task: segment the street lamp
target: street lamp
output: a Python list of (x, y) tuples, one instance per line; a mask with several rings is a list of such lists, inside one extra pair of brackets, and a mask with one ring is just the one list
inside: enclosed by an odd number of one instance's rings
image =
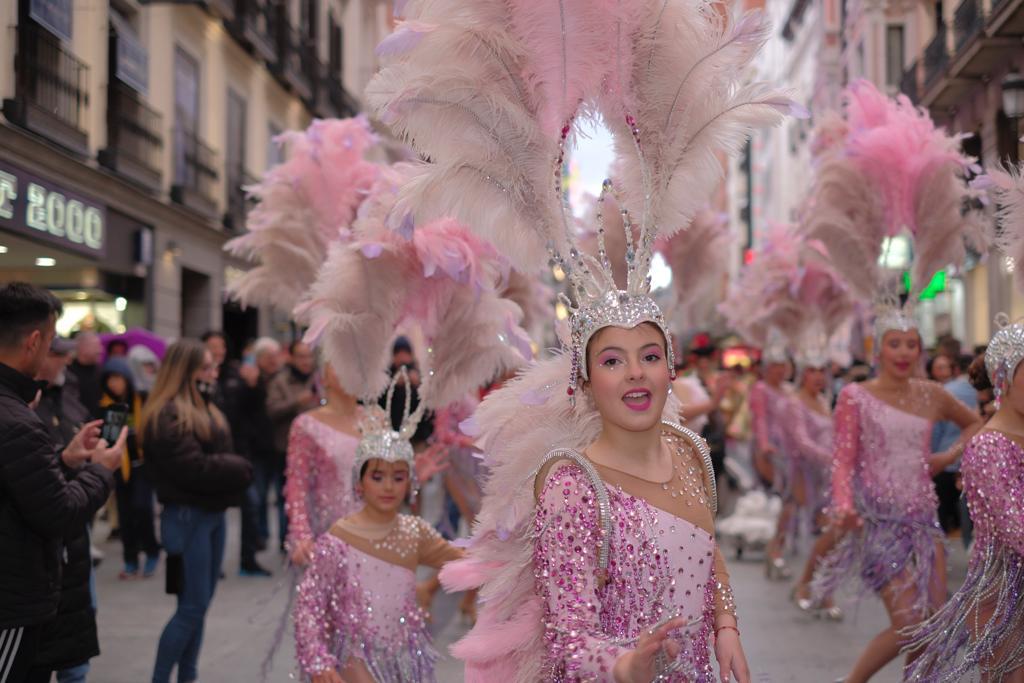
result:
[(1024, 116), (1024, 77), (1018, 71), (1010, 71), (1002, 80), (1002, 101), (1004, 114), (1009, 118), (1014, 119), (1018, 119)]

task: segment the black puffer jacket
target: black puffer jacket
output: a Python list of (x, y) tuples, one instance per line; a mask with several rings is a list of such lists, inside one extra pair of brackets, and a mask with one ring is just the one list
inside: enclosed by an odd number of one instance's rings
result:
[(179, 426), (177, 412), (173, 404), (168, 404), (157, 417), (154, 424), (148, 426), (143, 443), (148, 473), (154, 483), (159, 501), (163, 504), (178, 504), (198, 507), (210, 511), (222, 511), (229, 507), (240, 505), (252, 478), (252, 465), (247, 459), (233, 453), (230, 432), (226, 429), (214, 428), (211, 438), (203, 441), (194, 433), (183, 433)]
[[(92, 566), (87, 525), (83, 525), (70, 533), (64, 538), (65, 548), (60, 595), (56, 618), (44, 625), (35, 662), (52, 670), (70, 669), (100, 654), (96, 620), (90, 592), (90, 578)], [(62, 450), (89, 416), (85, 407), (78, 399), (73, 387), (50, 386), (43, 390), (42, 399), (36, 410), (50, 434), (57, 452)], [(69, 480), (78, 475), (76, 471), (62, 468)]]
[(64, 547), (63, 538), (69, 533), (82, 528), (109, 497), (113, 482), (111, 472), (98, 464), (85, 465), (70, 482), (62, 472), (59, 456), (43, 423), (27, 405), (35, 396), (37, 386), (30, 378), (0, 363), (0, 550), (0, 628), (32, 625), (48, 621), (56, 615), (60, 589)]

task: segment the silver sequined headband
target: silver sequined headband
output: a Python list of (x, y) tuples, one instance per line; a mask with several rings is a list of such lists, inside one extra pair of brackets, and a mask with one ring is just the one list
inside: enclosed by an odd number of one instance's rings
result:
[(570, 313), (570, 345), (571, 365), (569, 385), (567, 391), (572, 401), (581, 378), (584, 382), (589, 379), (586, 357), (588, 343), (597, 332), (607, 327), (630, 329), (644, 323), (651, 323), (658, 327), (665, 337), (667, 360), (671, 377), (675, 376), (675, 358), (671, 334), (660, 306), (649, 296), (651, 281), (649, 273), (652, 257), (653, 231), (641, 228), (638, 243), (634, 243), (632, 226), (628, 210), (620, 208), (626, 240), (627, 287), (623, 290), (618, 289), (605, 247), (605, 230), (603, 209), (606, 197), (614, 192), (612, 182), (605, 180), (598, 202), (597, 229), (598, 253), (596, 257), (583, 253), (574, 245), (570, 248), (568, 261), (551, 247), (551, 265), (557, 265), (565, 274), (571, 286), (573, 298), (561, 294), (560, 299)]
[[(354, 488), (359, 483), (361, 469), (369, 460), (378, 459), (391, 463), (407, 462), (410, 472), (410, 498), (414, 500), (419, 488), (419, 484), (415, 469), (415, 454), (411, 441), (425, 412), (425, 401), (421, 400), (415, 411), (411, 411), (412, 390), (405, 367), (399, 369), (388, 388), (384, 408), (375, 405), (367, 407), (359, 425), (361, 437), (356, 449), (352, 480)], [(394, 431), (391, 420), (391, 407), (395, 388), (400, 384), (405, 384), (405, 399), (402, 420), (398, 431)]]
[(995, 322), (1002, 327), (993, 336), (985, 352), (985, 362), (986, 370), (995, 392), (997, 400), (1001, 399), (1004, 384), (1012, 381), (1017, 368), (1024, 359), (1024, 322), (1020, 321), (1013, 323), (1004, 315), (1000, 315)]

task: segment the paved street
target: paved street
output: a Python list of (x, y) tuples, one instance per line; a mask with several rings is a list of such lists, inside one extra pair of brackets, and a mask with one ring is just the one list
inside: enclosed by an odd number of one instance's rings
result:
[[(766, 583), (759, 564), (752, 562), (732, 563), (731, 570), (740, 612), (744, 644), (757, 683), (829, 683), (845, 673), (862, 646), (887, 622), (879, 602), (868, 599), (841, 624), (821, 622), (800, 614), (788, 601), (788, 586)], [(260, 681), (261, 664), (283, 615), (288, 592), (276, 553), (263, 553), (262, 562), (276, 569), (274, 579), (238, 578), (237, 511), (233, 511), (225, 567), (227, 578), (220, 584), (208, 619), (200, 667), (201, 683), (228, 683)], [(120, 543), (102, 541), (108, 534), (103, 524), (96, 528), (97, 543), (108, 555), (98, 571), (100, 637), (103, 654), (93, 661), (92, 683), (141, 683), (149, 680), (158, 636), (174, 608), (174, 598), (164, 594), (162, 574), (147, 581), (118, 581)], [(442, 598), (434, 610), (438, 644), (441, 652), (465, 630), (454, 616), (454, 598)], [(291, 669), (293, 661), (290, 626), (284, 633), (283, 644), (266, 680), (273, 682), (295, 680)], [(439, 669), (438, 680), (444, 683), (462, 681), (459, 665), (447, 657)], [(882, 683), (899, 681), (898, 667), (891, 666), (875, 679)], [(964, 561), (962, 553), (955, 557), (952, 584), (960, 580)]]

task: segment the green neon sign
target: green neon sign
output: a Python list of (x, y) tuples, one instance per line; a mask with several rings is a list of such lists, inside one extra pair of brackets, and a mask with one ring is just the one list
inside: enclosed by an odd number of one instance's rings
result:
[[(945, 291), (947, 276), (945, 270), (939, 270), (933, 277), (929, 283), (920, 294), (919, 300), (927, 300), (934, 299), (937, 294)], [(909, 272), (904, 272), (903, 277), (903, 281), (906, 291), (910, 292), (912, 288), (911, 276)]]

